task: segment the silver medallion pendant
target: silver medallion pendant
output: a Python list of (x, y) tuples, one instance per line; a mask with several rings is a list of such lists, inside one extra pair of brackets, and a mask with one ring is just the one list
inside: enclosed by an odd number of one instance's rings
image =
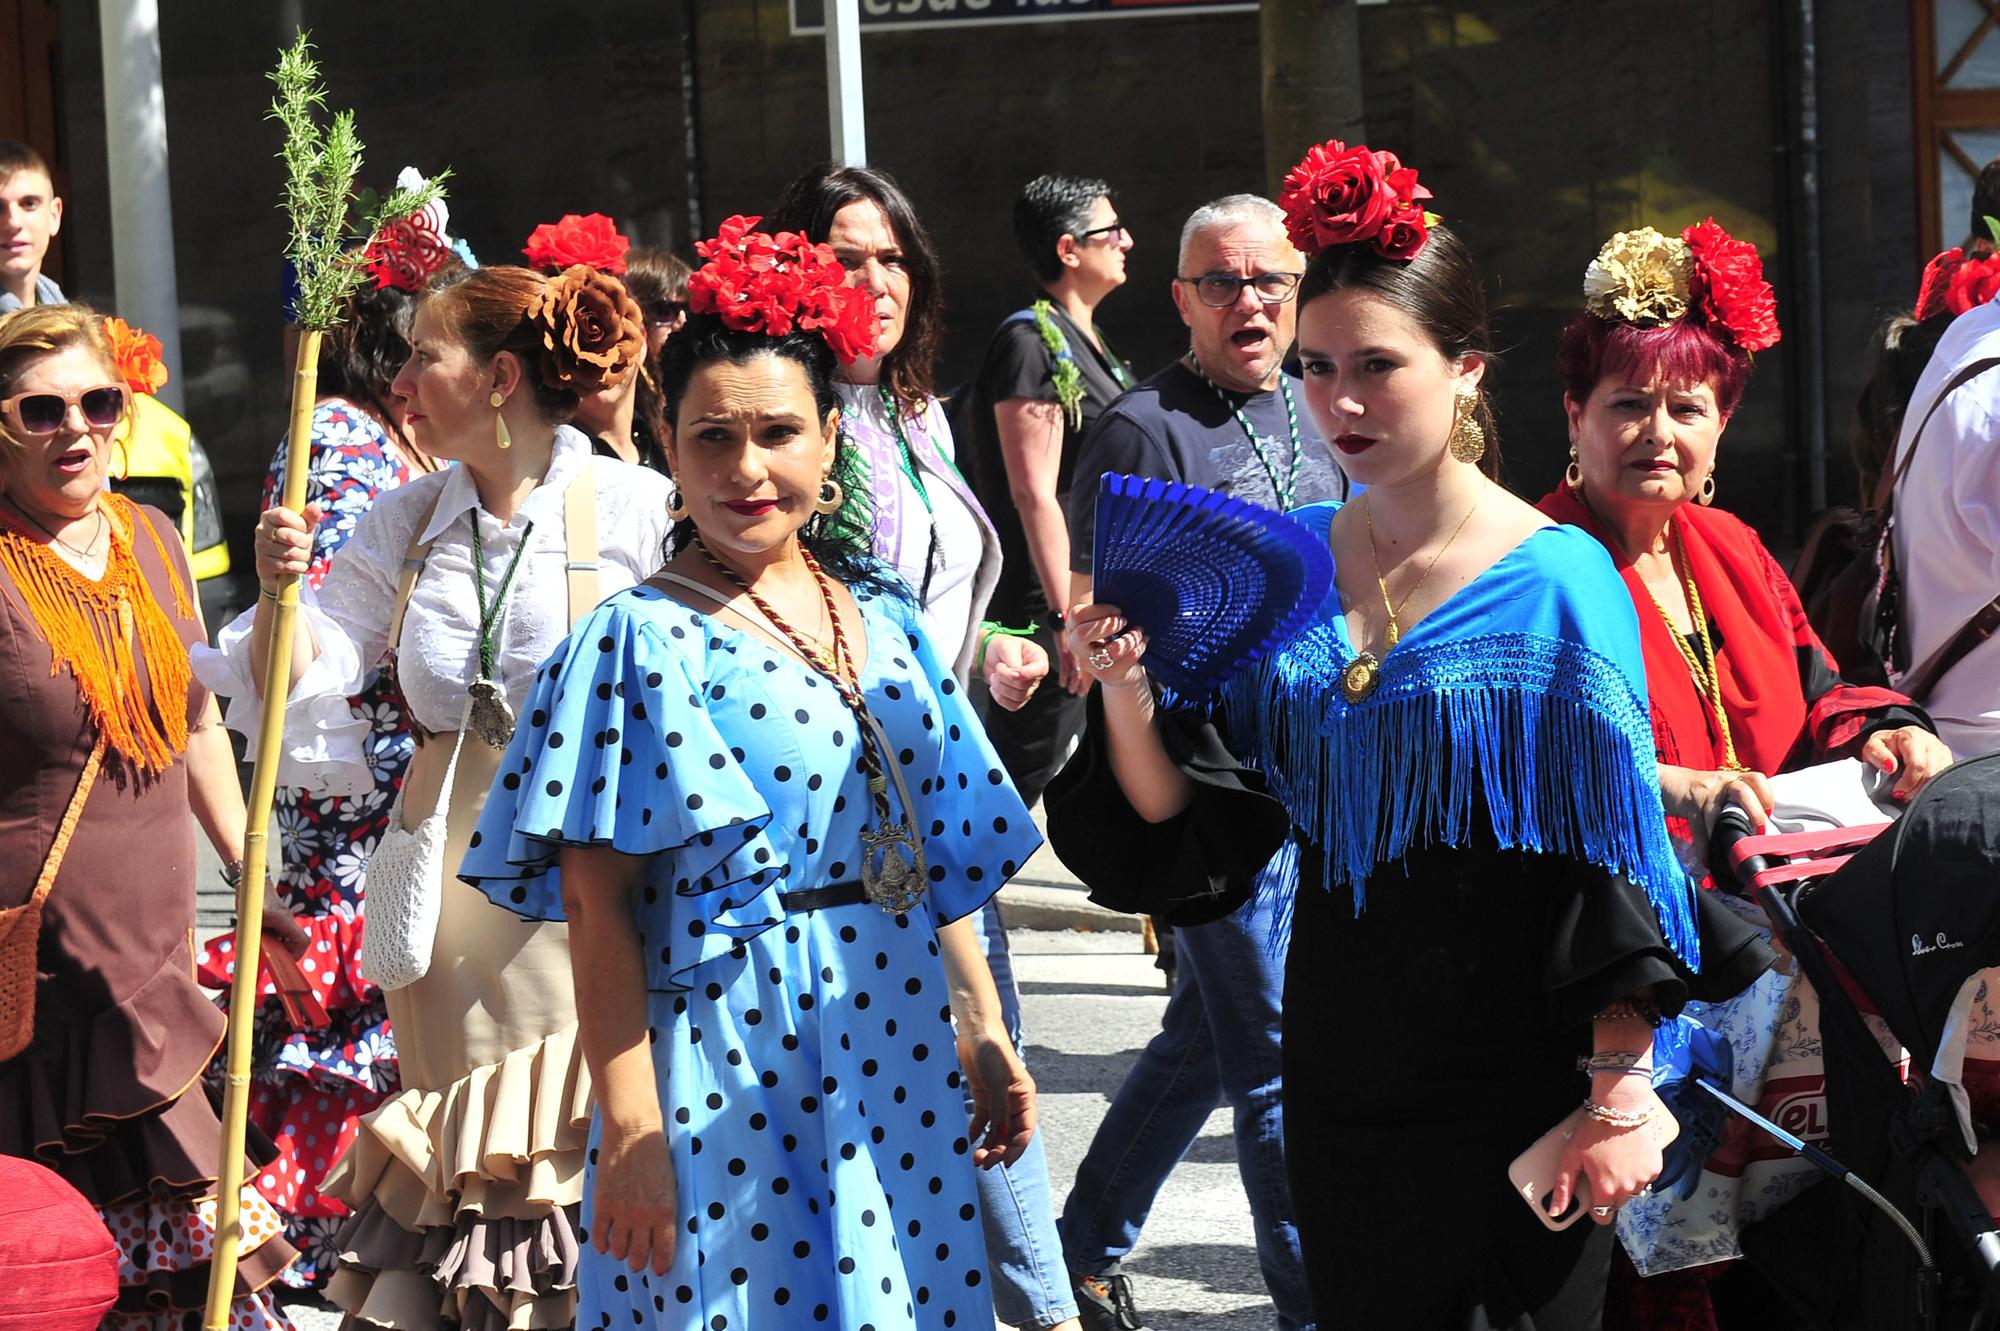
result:
[(861, 860), (861, 880), (866, 898), (886, 911), (900, 916), (905, 914), (922, 900), (928, 889), (927, 867), (923, 847), (906, 819), (895, 824), (885, 821), (874, 829), (864, 828), (859, 835), (864, 847)]
[(474, 680), (469, 689), (471, 704), (468, 724), (473, 734), (490, 747), (498, 749), (506, 747), (514, 732), (517, 719), (500, 687), (483, 676)]

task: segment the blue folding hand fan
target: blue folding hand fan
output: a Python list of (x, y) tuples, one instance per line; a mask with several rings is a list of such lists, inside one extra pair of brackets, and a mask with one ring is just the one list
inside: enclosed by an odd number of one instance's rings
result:
[(1183, 697), (1199, 696), (1256, 660), (1292, 640), (1325, 598), (1333, 575), (1330, 551), (1304, 525), (1281, 513), (1219, 493), (1183, 484), (1106, 472), (1097, 497), (1093, 568), (1093, 599), (1119, 607), (1130, 622), (1146, 632), (1149, 642), (1144, 660), (1148, 673)]

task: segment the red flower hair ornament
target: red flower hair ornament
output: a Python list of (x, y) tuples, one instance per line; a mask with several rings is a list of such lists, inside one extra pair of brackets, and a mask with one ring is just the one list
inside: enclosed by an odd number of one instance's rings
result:
[(781, 337), (795, 330), (818, 331), (844, 365), (873, 353), (879, 330), (872, 296), (847, 284), (847, 274), (828, 245), (813, 243), (797, 233), (781, 232), (774, 235), (753, 229), (762, 218), (736, 215), (722, 223), (716, 238), (696, 244), (696, 251), (706, 262), (688, 280), (688, 301), (690, 314), (715, 314), (729, 328)]
[(547, 270), (562, 270), (578, 264), (619, 276), (626, 272), (626, 255), (631, 247), (629, 240), (619, 232), (611, 217), (598, 213), (584, 215), (568, 214), (556, 222), (538, 225), (528, 238), (523, 250), (530, 267)]
[(1924, 271), (1913, 316), (1920, 322), (1944, 313), (1955, 317), (2000, 295), (2000, 253), (1967, 256), (1961, 247), (1954, 247), (1934, 257)]
[(1295, 247), (1308, 256), (1337, 245), (1366, 243), (1385, 258), (1406, 261), (1416, 257), (1428, 241), (1429, 229), (1440, 220), (1420, 205), (1433, 195), (1418, 182), (1416, 169), (1404, 166), (1394, 153), (1370, 150), (1364, 145), (1349, 146), (1336, 139), (1314, 147), (1285, 177), (1278, 202), (1285, 213), (1287, 230)]
[[(364, 248), (361, 261), (371, 280), (381, 287), (395, 289), (414, 294), (423, 291), (432, 277), (459, 255), (447, 233), (449, 213), (445, 202), (439, 197), (413, 213), (383, 223)], [(415, 189), (423, 186), (424, 178), (414, 167), (404, 167), (397, 179), (397, 189)]]
[(1762, 262), (1753, 244), (1733, 238), (1711, 218), (1685, 228), (1681, 236), (1691, 255), (1689, 293), (1691, 306), (1711, 329), (1719, 331), (1743, 351), (1751, 354), (1775, 346), (1781, 337), (1773, 290), (1763, 276)]
[(1587, 268), (1584, 280), (1585, 310), (1600, 318), (1651, 327), (1690, 317), (1736, 350), (1751, 354), (1774, 346), (1781, 338), (1772, 288), (1764, 279), (1761, 261), (1753, 244), (1733, 238), (1711, 218), (1687, 227), (1676, 239), (1646, 226), (1612, 235)]

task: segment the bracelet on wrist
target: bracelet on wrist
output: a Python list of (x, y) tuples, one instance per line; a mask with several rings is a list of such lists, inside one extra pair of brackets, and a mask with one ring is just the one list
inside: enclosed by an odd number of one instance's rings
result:
[(240, 859), (235, 859), (221, 866), (218, 870), (218, 874), (227, 886), (233, 890), (241, 886), (244, 874), (244, 862)]
[(1650, 1051), (1603, 1051), (1580, 1057), (1576, 1060), (1577, 1071), (1592, 1073), (1606, 1071), (1622, 1071), (1631, 1069)]
[(1634, 1065), (1625, 1067), (1598, 1069), (1593, 1070), (1589, 1073), (1593, 1078), (1607, 1076), (1616, 1078), (1630, 1076), (1642, 1076), (1650, 1080), (1653, 1074), (1653, 1069), (1649, 1066)]
[(1033, 637), (1039, 630), (1039, 626), (1032, 622), (1024, 629), (1011, 628), (996, 621), (986, 620), (979, 623), (974, 671), (983, 674), (987, 650), (993, 638), (998, 636), (1019, 637)]
[(1653, 1104), (1637, 1111), (1624, 1111), (1586, 1099), (1582, 1104), (1587, 1116), (1594, 1121), (1613, 1128), (1630, 1129), (1641, 1127), (1650, 1122), (1654, 1116), (1655, 1110)]
[(262, 598), (275, 602), (279, 601), (280, 597), (280, 591), (267, 587), (260, 586), (259, 593)]

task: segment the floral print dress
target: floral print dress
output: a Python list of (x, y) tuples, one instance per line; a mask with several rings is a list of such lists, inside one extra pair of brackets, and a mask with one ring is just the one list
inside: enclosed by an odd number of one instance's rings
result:
[[(395, 1049), (380, 989), (362, 976), (359, 964), (364, 868), (384, 829), (414, 745), (402, 705), (385, 670), (350, 700), (356, 715), (370, 722), (368, 752), (376, 786), (363, 796), (327, 797), (280, 785), (274, 806), (283, 861), (276, 891), (312, 941), (300, 966), (332, 1020), (325, 1030), (298, 1029), (288, 1020), (266, 975), (254, 1034), (252, 1120), (277, 1146), (279, 1155), (256, 1179), (260, 1190), (287, 1218), (287, 1236), (301, 1256), (282, 1278), (297, 1287), (319, 1287), (331, 1275), (337, 1254), (334, 1240), (349, 1211), (343, 1203), (320, 1195), (318, 1185), (355, 1136), (357, 1120), (400, 1088)], [(335, 556), (379, 495), (419, 474), (391, 435), (357, 405), (336, 397), (319, 403), (313, 414), (308, 502), (321, 510), (307, 582), (317, 590)], [(199, 956), (202, 983), (225, 991), (233, 971), (233, 934), (211, 940)], [(265, 480), (263, 507), (276, 503), (289, 447), (281, 440)]]

